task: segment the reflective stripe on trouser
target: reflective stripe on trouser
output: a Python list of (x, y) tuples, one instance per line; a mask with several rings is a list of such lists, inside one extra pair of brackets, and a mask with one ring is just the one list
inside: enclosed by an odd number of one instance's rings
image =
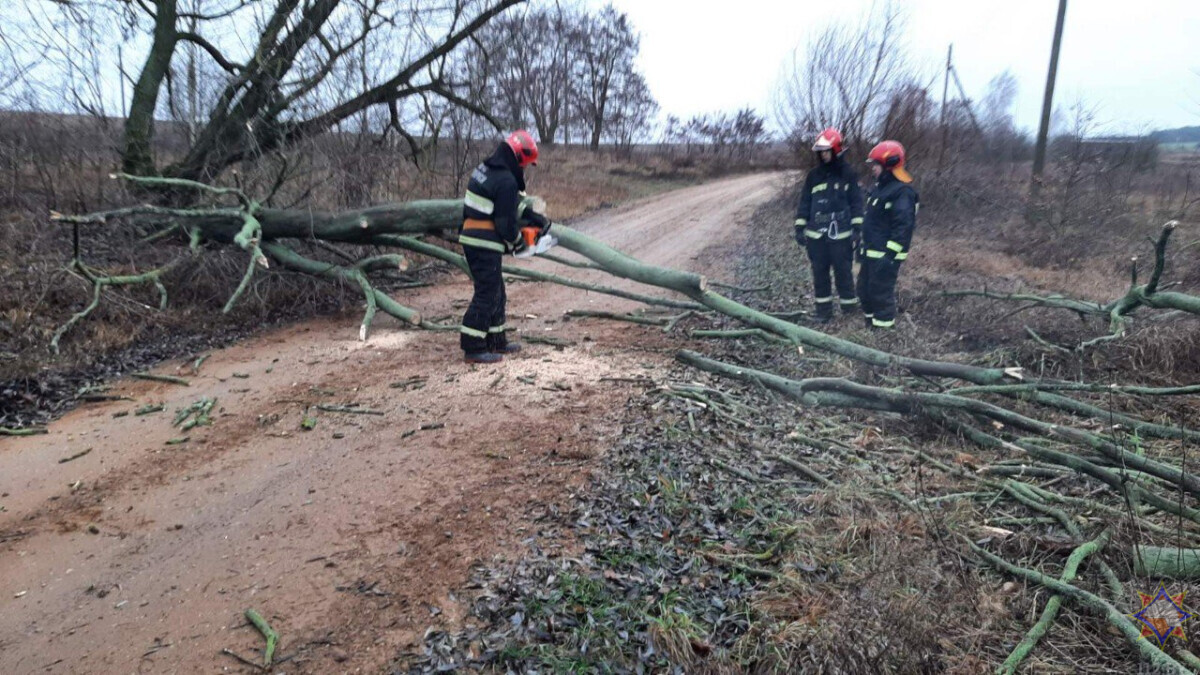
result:
[(818, 303), (832, 303), (834, 297), (831, 273), (837, 289), (837, 295), (843, 304), (847, 304), (847, 300), (855, 297), (854, 277), (852, 268), (853, 248), (849, 239), (836, 240), (822, 239), (806, 241), (806, 250), (812, 265), (813, 290)]
[(503, 347), (504, 335), (506, 294), (501, 270), (503, 254), (490, 249), (473, 246), (464, 246), (464, 254), (474, 283), (474, 293), (462, 321), (460, 332), (460, 347), (469, 354), (493, 351)]
[(862, 260), (857, 285), (858, 295), (862, 305), (864, 315), (872, 319), (873, 325), (880, 327), (891, 327), (894, 323), (896, 312), (895, 288), (901, 263), (885, 258), (878, 259), (870, 258)]

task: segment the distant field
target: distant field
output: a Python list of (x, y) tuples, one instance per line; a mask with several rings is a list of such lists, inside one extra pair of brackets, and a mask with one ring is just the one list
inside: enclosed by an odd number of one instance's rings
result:
[(1200, 143), (1192, 142), (1176, 142), (1172, 143), (1160, 143), (1159, 147), (1162, 152), (1173, 154), (1200, 154)]

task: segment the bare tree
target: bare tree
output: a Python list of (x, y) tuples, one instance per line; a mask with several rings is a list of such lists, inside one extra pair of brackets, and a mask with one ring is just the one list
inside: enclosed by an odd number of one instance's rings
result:
[(572, 63), (576, 55), (571, 41), (571, 17), (559, 5), (552, 13), (548, 12), (539, 17), (533, 28), (533, 38), (540, 47), (538, 56), (531, 64), (529, 85), (525, 90), (529, 107), (541, 140), (545, 143), (552, 145), (556, 142), (559, 128), (564, 123), (569, 112), (569, 102), (572, 85), (570, 81)]
[(1014, 109), (1019, 87), (1015, 77), (1010, 71), (1006, 70), (990, 80), (980, 106), (981, 121), (984, 132), (986, 150), (993, 160), (1000, 158), (1011, 161), (1027, 157), (1030, 147), (1027, 137), (1017, 129), (1014, 119)]
[(607, 132), (621, 152), (628, 155), (634, 143), (640, 139), (647, 137), (651, 130), (651, 121), (659, 107), (643, 77), (635, 72), (627, 75), (622, 87), (613, 94)]
[(19, 36), (24, 27), (17, 24), (7, 12), (0, 12), (0, 105), (6, 108), (13, 108), (27, 93), (27, 75), (39, 66), (45, 57), (45, 50), (39, 49), (37, 45), (25, 45), (23, 49), (17, 45), (21, 41)]
[(1013, 111), (1019, 88), (1017, 80), (1010, 70), (1006, 70), (991, 79), (980, 106), (982, 122), (985, 128), (991, 132), (1009, 131), (1015, 127), (1013, 115)]
[(578, 101), (583, 115), (590, 129), (590, 148), (597, 151), (605, 132), (605, 127), (609, 120), (609, 103), (615, 92), (626, 86), (633, 72), (633, 60), (639, 48), (639, 40), (625, 14), (618, 13), (610, 4), (594, 16), (589, 16), (581, 25), (576, 37), (579, 48), (578, 73)]
[[(1067, 111), (1060, 114), (1067, 119), (1065, 132), (1049, 140), (1046, 179), (1033, 210), (1046, 233), (1056, 237), (1082, 229), (1090, 233), (1116, 222), (1132, 227), (1130, 219), (1135, 212), (1129, 207), (1138, 187), (1136, 177), (1152, 168), (1157, 160), (1156, 145), (1143, 137), (1101, 138), (1095, 134), (1103, 127), (1097, 107), (1081, 99), (1074, 102)], [(1088, 243), (1100, 240), (1090, 234), (1084, 238)]]
[(679, 117), (675, 115), (668, 115), (663, 125), (661, 135), (659, 141), (659, 152), (665, 153), (673, 155), (676, 147), (683, 142), (683, 125)]
[(569, 37), (575, 17), (560, 6), (532, 8), (523, 13), (506, 15), (493, 22), (480, 33), (477, 49), (471, 51), (472, 71), (489, 82), (484, 96), (493, 115), (507, 128), (527, 127), (532, 122), (542, 143), (552, 145), (556, 141), (568, 109), (572, 53)]
[[(143, 175), (159, 174), (208, 182), (236, 163), (271, 153), (334, 129), (372, 109), (390, 109), (422, 94), (431, 94), (486, 116), (487, 112), (456, 94), (456, 84), (442, 76), (445, 64), (458, 47), (489, 22), (523, 0), (411, 0), (402, 3), (383, 0), (210, 0), (204, 1), (158, 0), (99, 6), (99, 10), (119, 13), (138, 39), (150, 41), (134, 81), (121, 146), (121, 161), (126, 172)], [(163, 90), (172, 82), (172, 60), (182, 54), (186, 60), (188, 49), (204, 55), (208, 64), (219, 69), (223, 82), (185, 151), (167, 165), (159, 167), (154, 148), (155, 123)], [(44, 18), (43, 30), (64, 32), (64, 37), (95, 31), (91, 16), (71, 3), (61, 3)], [(358, 72), (374, 74), (349, 86), (342, 75), (353, 69), (358, 58)], [(364, 55), (362, 47), (369, 39), (385, 47)]]
[(751, 108), (744, 108), (733, 114), (719, 113), (695, 115), (682, 125), (676, 117), (669, 120), (671, 142), (684, 145), (686, 154), (690, 156), (693, 152), (727, 160), (751, 161), (756, 151), (769, 139), (764, 118)]
[(751, 108), (747, 107), (738, 111), (733, 120), (733, 137), (736, 151), (742, 161), (753, 161), (755, 152), (769, 137), (765, 124), (765, 118)]
[(558, 5), (531, 7), (526, 13), (504, 15), (481, 32), (478, 47), (469, 54), (475, 79), (488, 82), (483, 98), (495, 117), (507, 128), (531, 126), (537, 130), (540, 142), (551, 146), (560, 140), (569, 141), (573, 132), (586, 131), (591, 149), (598, 149), (601, 141), (610, 141), (627, 149), (637, 135), (645, 135), (645, 129), (658, 107), (645, 81), (634, 66), (639, 41), (627, 17), (609, 6), (591, 13), (579, 7)]
[(937, 129), (936, 108), (927, 88), (911, 81), (907, 83), (895, 86), (885, 99), (887, 107), (878, 131), (881, 137), (902, 139), (910, 156), (919, 156), (923, 148), (931, 145)]
[(889, 2), (877, 7), (858, 25), (834, 24), (816, 34), (803, 51), (796, 49), (781, 75), (774, 104), (777, 124), (795, 139), (809, 138), (826, 126), (838, 126), (851, 145), (862, 150), (886, 118), (889, 96), (895, 85), (907, 80), (908, 67), (902, 43), (903, 17), (897, 4)]

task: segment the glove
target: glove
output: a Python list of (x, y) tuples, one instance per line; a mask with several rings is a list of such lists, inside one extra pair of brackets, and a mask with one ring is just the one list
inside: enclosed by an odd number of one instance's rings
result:
[(522, 226), (520, 230), (517, 244), (513, 248), (513, 253), (514, 257), (521, 258), (531, 257), (536, 254), (537, 245), (542, 236), (542, 234), (539, 228), (530, 226)]
[(518, 231), (518, 237), (514, 242), (510, 242), (507, 246), (509, 252), (515, 255), (522, 253), (528, 249), (529, 247), (521, 233)]

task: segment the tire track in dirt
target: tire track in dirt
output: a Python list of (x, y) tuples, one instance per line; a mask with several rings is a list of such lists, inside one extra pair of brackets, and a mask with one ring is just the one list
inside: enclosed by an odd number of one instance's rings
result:
[[(53, 423), (49, 435), (0, 441), (0, 673), (227, 672), (244, 667), (218, 653), (225, 647), (251, 657), (262, 640), (240, 617), (246, 608), (258, 608), (282, 636), (280, 656), (295, 655), (286, 672), (377, 672), (432, 623), (456, 624), (466, 613), (455, 597), (473, 563), (518, 554), (546, 505), (568, 499), (619, 429), (617, 411), (630, 394), (629, 386), (601, 378), (656, 374), (674, 340), (650, 328), (560, 318), (564, 308), (629, 310), (637, 303), (546, 284), (516, 283), (510, 289), (511, 323), (522, 331), (573, 339), (577, 346), (561, 350), (535, 345), (495, 369), (462, 365), (455, 335), (401, 329), (382, 318), (369, 342), (358, 342), (356, 317), (310, 322), (257, 337), (212, 354), (188, 388), (133, 380), (116, 383), (116, 390), (139, 401), (89, 405)], [(648, 262), (719, 274), (727, 261), (712, 252), (746, 235), (752, 210), (782, 187), (782, 174), (735, 178), (668, 193), (594, 215), (575, 226)], [(451, 282), (404, 296), (428, 316), (459, 315), (470, 285), (458, 276)], [(170, 425), (174, 411), (205, 395), (219, 397), (212, 426), (193, 429), (183, 445), (165, 445), (181, 433)], [(382, 416), (318, 412), (315, 430), (299, 430), (305, 403), (355, 404), (384, 412)], [(577, 278), (629, 288), (638, 286), (592, 271), (570, 270), (537, 260), (534, 266)], [(165, 413), (112, 417), (148, 401), (164, 402)], [(422, 377), (422, 388), (396, 389), (389, 383)], [(65, 464), (58, 461), (89, 448), (91, 453)]]

